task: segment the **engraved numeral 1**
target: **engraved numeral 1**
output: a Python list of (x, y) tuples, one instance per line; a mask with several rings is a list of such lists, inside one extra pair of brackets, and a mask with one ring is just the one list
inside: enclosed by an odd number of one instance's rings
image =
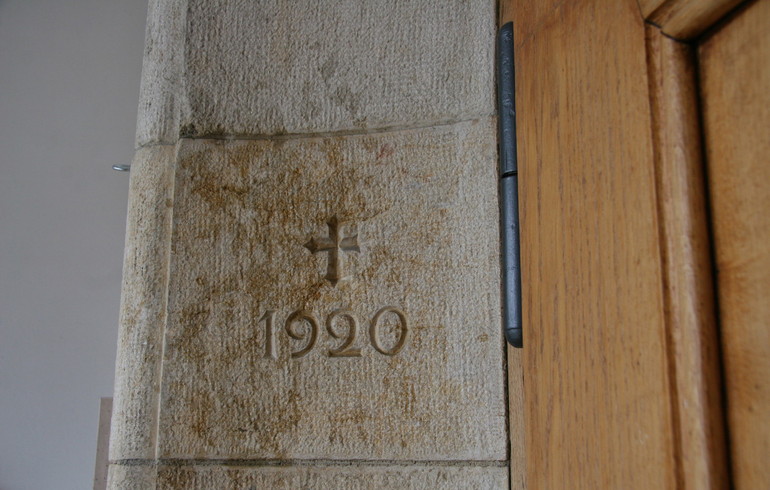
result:
[(265, 320), (266, 324), (265, 331), (265, 351), (264, 358), (276, 359), (277, 358), (275, 350), (274, 335), (275, 337), (274, 328), (274, 322), (276, 311), (274, 310), (267, 310), (264, 315), (260, 318), (259, 322)]

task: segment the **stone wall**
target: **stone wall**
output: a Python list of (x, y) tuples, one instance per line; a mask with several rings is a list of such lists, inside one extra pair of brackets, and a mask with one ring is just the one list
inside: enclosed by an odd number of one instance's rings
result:
[(122, 310), (111, 448), (110, 488), (506, 488), (508, 468), (504, 350), (500, 320), (493, 64), (494, 1), (319, 1), (153, 0), (150, 7), (135, 160), (132, 168)]

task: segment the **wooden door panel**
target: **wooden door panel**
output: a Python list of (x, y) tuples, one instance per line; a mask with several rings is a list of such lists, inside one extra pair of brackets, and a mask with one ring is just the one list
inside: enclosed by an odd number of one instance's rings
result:
[(726, 488), (729, 484), (727, 468), (721, 391), (720, 352), (716, 323), (715, 300), (704, 169), (696, 74), (695, 51), (692, 46), (671, 39), (654, 26), (647, 25), (647, 49), (652, 115), (659, 226), (663, 267), (663, 285), (673, 426), (679, 488), (699, 490)]
[(524, 310), (524, 366), (527, 438), (527, 477), (529, 488), (671, 488), (676, 479), (662, 286), (662, 267), (658, 227), (644, 23), (635, 0), (607, 2), (514, 0), (506, 11), (514, 14), (516, 64)]
[(664, 37), (658, 26), (644, 26), (643, 16), (658, 22), (669, 35), (676, 26), (692, 31), (686, 38), (705, 30), (737, 0), (613, 2), (505, 0), (501, 5), (501, 24), (513, 19), (515, 32), (524, 309), (525, 422), (528, 484), (532, 488), (719, 488), (728, 487), (710, 251), (701, 147), (706, 147), (713, 228), (734, 482), (740, 488), (770, 488), (770, 467), (764, 462), (770, 451), (770, 321), (770, 173), (768, 128), (770, 124), (770, 0), (754, 1), (701, 43), (698, 52), (705, 142), (701, 144), (693, 48)]
[(761, 0), (744, 10), (700, 46), (701, 84), (715, 245), (720, 316), (727, 398), (731, 456), (735, 488), (770, 488), (770, 320), (770, 136), (770, 1)]
[(639, 0), (639, 5), (643, 15), (655, 25), (660, 27), (663, 32), (678, 39), (690, 39), (699, 35), (744, 0)]

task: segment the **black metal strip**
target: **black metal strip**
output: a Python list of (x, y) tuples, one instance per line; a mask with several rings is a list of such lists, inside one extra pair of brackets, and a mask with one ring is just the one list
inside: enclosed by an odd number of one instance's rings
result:
[(516, 141), (514, 83), (513, 26), (510, 22), (500, 28), (497, 38), (497, 89), (498, 111), (498, 133), (500, 184), (499, 188), (501, 229), (501, 243), (503, 318), (503, 328), (506, 339), (512, 345), (519, 348), (523, 347), (522, 332), (521, 281), (520, 260), (518, 197), (518, 186)]

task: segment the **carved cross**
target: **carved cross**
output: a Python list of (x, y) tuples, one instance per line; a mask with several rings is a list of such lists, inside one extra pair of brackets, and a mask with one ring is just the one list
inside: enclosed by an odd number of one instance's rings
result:
[(347, 237), (341, 237), (340, 229), (341, 225), (336, 216), (327, 221), (329, 229), (329, 237), (321, 238), (314, 238), (307, 242), (304, 246), (314, 254), (321, 252), (329, 252), (326, 278), (334, 287), (341, 280), (346, 278), (343, 272), (343, 267), (340, 255), (340, 251), (349, 252), (360, 252), (357, 238), (357, 234)]

